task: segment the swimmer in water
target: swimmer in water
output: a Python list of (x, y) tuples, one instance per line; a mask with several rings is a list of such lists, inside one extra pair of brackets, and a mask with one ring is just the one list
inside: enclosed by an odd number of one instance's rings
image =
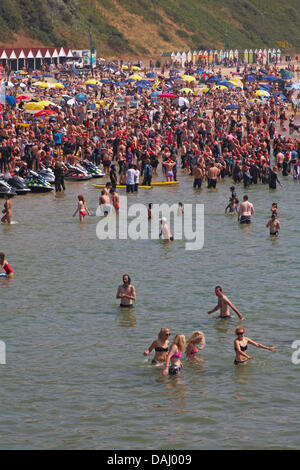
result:
[(3, 268), (6, 273), (6, 276), (9, 277), (13, 277), (13, 271), (9, 265), (6, 259), (5, 260), (5, 255), (2, 251), (0, 254), (0, 272)]
[(183, 203), (181, 202), (179, 202), (178, 205), (177, 215), (180, 216), (182, 216), (184, 213)]
[(271, 218), (266, 225), (267, 226), (265, 227), (270, 229), (270, 236), (278, 236), (279, 234), (280, 227), (280, 223), (275, 212), (273, 212)]
[(10, 202), (9, 197), (6, 193), (6, 195), (4, 195), (5, 202), (4, 204), (4, 208), (2, 212), (4, 215), (1, 220), (2, 223), (6, 223), (11, 224), (12, 220), (12, 216), (11, 201)]
[(167, 224), (167, 219), (163, 217), (164, 218), (160, 219), (160, 222), (162, 226), (161, 231), (159, 235), (159, 237), (169, 241), (173, 241), (174, 239), (174, 238)]
[(248, 201), (248, 196), (244, 194), (243, 201), (240, 205), (238, 212), (238, 221), (242, 224), (251, 224), (251, 217), (254, 213), (254, 208), (253, 204)]
[(254, 346), (271, 351), (276, 350), (277, 346), (268, 347), (256, 342), (245, 336), (245, 330), (242, 326), (238, 326), (235, 331), (237, 337), (234, 342), (234, 347), (236, 355), (234, 362), (235, 365), (241, 364), (249, 360), (254, 359), (246, 353), (248, 343)]
[(228, 210), (230, 214), (237, 214), (238, 212), (238, 210), (236, 200), (235, 198), (231, 198), (229, 203), (225, 209), (225, 213), (226, 215)]
[(148, 220), (151, 220), (153, 215), (152, 210), (152, 203), (149, 203), (148, 208)]
[(99, 199), (99, 205), (102, 209), (104, 214), (104, 216), (108, 216), (111, 210), (111, 206), (109, 194), (106, 189), (104, 189), (101, 191), (101, 195)]
[(115, 188), (112, 188), (110, 191), (110, 192), (112, 195), (112, 200), (113, 206), (115, 210), (116, 215), (120, 214), (119, 213), (120, 205), (120, 197), (118, 193), (116, 192)]
[(79, 213), (79, 218), (80, 222), (83, 222), (85, 215), (86, 217), (87, 212), (90, 217), (90, 213), (85, 203), (83, 195), (78, 195), (78, 205), (76, 210), (73, 215), (74, 218), (78, 211)]
[(215, 291), (215, 293), (218, 298), (218, 302), (217, 306), (213, 309), (208, 311), (208, 315), (218, 310), (220, 310), (220, 317), (225, 319), (229, 319), (230, 317), (229, 307), (237, 314), (241, 321), (243, 317), (236, 307), (232, 304), (228, 298), (223, 294), (221, 286), (216, 286)]
[(197, 353), (205, 347), (205, 338), (204, 334), (200, 331), (194, 331), (190, 337), (188, 341), (188, 344), (186, 350), (186, 357), (189, 361), (202, 362), (204, 362), (202, 358), (196, 356)]
[(119, 285), (116, 296), (117, 299), (121, 299), (121, 302), (120, 307), (124, 307), (131, 308), (133, 307), (133, 300), (136, 300), (136, 296), (135, 289), (133, 285), (131, 285), (131, 279), (129, 275), (124, 273), (123, 278), (123, 285)]
[(278, 208), (277, 203), (272, 203), (271, 210), (273, 216), (274, 213), (277, 217), (278, 213)]
[(158, 335), (158, 339), (154, 341), (151, 345), (144, 353), (145, 356), (149, 355), (154, 348), (155, 352), (155, 356), (152, 360), (152, 365), (157, 365), (155, 366), (163, 365), (167, 359), (169, 342), (170, 333), (169, 329), (163, 328), (162, 327)]
[(168, 375), (168, 373), (171, 375), (176, 375), (182, 370), (183, 366), (180, 360), (181, 357), (184, 352), (186, 344), (186, 340), (185, 335), (177, 334), (174, 339), (172, 344), (166, 361), (166, 365), (163, 371), (163, 375)]

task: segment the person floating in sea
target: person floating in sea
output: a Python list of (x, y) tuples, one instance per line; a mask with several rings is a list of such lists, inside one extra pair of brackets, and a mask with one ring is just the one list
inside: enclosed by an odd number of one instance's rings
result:
[(136, 300), (136, 295), (135, 288), (131, 283), (131, 279), (129, 275), (124, 273), (123, 278), (123, 285), (119, 285), (116, 296), (117, 299), (121, 299), (120, 307), (124, 307), (131, 308), (133, 307), (133, 300)]
[(4, 208), (2, 211), (2, 212), (4, 215), (1, 220), (2, 223), (6, 223), (11, 224), (12, 222), (12, 211), (11, 202), (8, 195), (5, 195), (4, 198), (5, 199)]
[(237, 337), (234, 341), (234, 348), (236, 355), (234, 362), (235, 365), (241, 364), (253, 359), (253, 358), (246, 353), (247, 347), (248, 347), (248, 343), (259, 348), (264, 349), (271, 351), (276, 350), (277, 346), (268, 347), (262, 344), (256, 342), (245, 336), (246, 331), (244, 327), (238, 326), (235, 331)]
[(79, 215), (79, 218), (80, 222), (83, 222), (84, 218), (86, 215), (87, 213), (90, 217), (90, 213), (85, 202), (83, 195), (78, 195), (78, 205), (76, 210), (73, 215), (74, 218), (78, 211)]
[(223, 293), (222, 288), (221, 286), (216, 286), (215, 291), (215, 293), (218, 298), (218, 302), (217, 306), (207, 312), (209, 314), (210, 314), (218, 310), (220, 310), (220, 317), (226, 319), (230, 318), (229, 306), (236, 314), (237, 314), (241, 321), (243, 318), (242, 314), (238, 311), (238, 310), (231, 302)]
[(12, 277), (14, 273), (13, 272), (12, 268), (9, 266), (8, 262), (5, 258), (5, 255), (2, 251), (0, 254), (0, 272), (3, 268), (5, 272), (7, 277)]

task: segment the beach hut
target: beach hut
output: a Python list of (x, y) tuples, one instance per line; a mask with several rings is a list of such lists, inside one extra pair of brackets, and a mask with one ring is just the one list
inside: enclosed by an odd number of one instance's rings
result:
[(186, 58), (187, 62), (191, 62), (192, 60), (193, 55), (191, 51), (188, 51)]
[(196, 50), (195, 52), (194, 50), (192, 60), (193, 61), (193, 65), (195, 65), (197, 63), (197, 59), (198, 55)]
[(268, 53), (267, 49), (265, 49), (261, 52), (263, 52), (263, 63), (266, 64), (267, 64), (268, 60)]
[(179, 64), (181, 64), (181, 53), (179, 52), (177, 52), (175, 62)]
[(176, 55), (174, 51), (171, 53), (171, 62), (173, 65), (176, 59)]
[(183, 52), (181, 55), (181, 63), (182, 67), (184, 67), (186, 62), (187, 58), (186, 52)]
[(252, 49), (250, 49), (248, 55), (248, 63), (251, 64), (254, 62), (254, 54)]
[(268, 49), (267, 54), (267, 62), (270, 62), (272, 59), (272, 50), (270, 49)]
[(234, 56), (234, 52), (231, 48), (229, 51), (229, 55), (228, 56), (230, 60), (233, 60)]
[(278, 49), (277, 48), (276, 55), (277, 62), (281, 62), (281, 51), (282, 50)]
[(244, 61), (247, 65), (249, 62), (249, 52), (246, 48), (246, 50), (244, 50)]

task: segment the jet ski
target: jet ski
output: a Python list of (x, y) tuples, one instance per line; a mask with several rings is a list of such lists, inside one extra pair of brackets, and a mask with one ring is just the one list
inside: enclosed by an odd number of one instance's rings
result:
[(7, 174), (8, 175), (4, 175), (3, 180), (7, 183), (8, 183), (10, 187), (14, 189), (14, 190), (18, 195), (22, 195), (26, 194), (30, 192), (30, 189), (26, 186), (25, 181), (25, 180), (17, 175), (13, 175)]
[(17, 194), (16, 192), (4, 179), (0, 179), (0, 197), (5, 197), (3, 196), (7, 195), (10, 197), (12, 197), (16, 195)]
[(38, 174), (44, 179), (51, 184), (54, 184), (55, 182), (55, 177), (54, 173), (51, 168), (49, 168), (43, 167), (39, 172)]
[(68, 181), (83, 181), (91, 179), (92, 177), (83, 167), (76, 165), (66, 164), (67, 168), (66, 172), (64, 175), (64, 179)]
[(50, 183), (48, 182), (41, 176), (37, 173), (35, 171), (31, 170), (28, 175), (25, 181), (25, 185), (26, 184), (29, 189), (30, 187), (31, 192), (38, 192), (42, 193), (45, 192), (49, 192), (53, 190)]
[(87, 160), (83, 160), (85, 161), (82, 161), (82, 165), (88, 173), (89, 174), (93, 177), (91, 178), (97, 178), (102, 177), (104, 176), (104, 172), (91, 162)]

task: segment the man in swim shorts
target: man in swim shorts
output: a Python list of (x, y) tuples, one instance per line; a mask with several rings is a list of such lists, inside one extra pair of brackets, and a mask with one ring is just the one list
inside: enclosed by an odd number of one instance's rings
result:
[(208, 184), (207, 188), (216, 188), (217, 183), (217, 179), (220, 173), (220, 169), (214, 164), (212, 164), (212, 165), (208, 170), (208, 175), (207, 173), (208, 180)]
[(101, 191), (101, 195), (99, 199), (99, 204), (103, 211), (104, 215), (105, 216), (106, 216), (110, 213), (111, 209), (110, 197), (109, 196), (107, 192), (108, 191), (104, 189)]
[(242, 224), (251, 224), (251, 217), (254, 213), (254, 208), (253, 204), (248, 201), (248, 196), (244, 194), (243, 201), (240, 205), (238, 213), (238, 221)]
[(231, 302), (228, 298), (228, 297), (223, 294), (221, 286), (216, 286), (215, 291), (215, 293), (218, 298), (218, 303), (216, 307), (211, 310), (208, 311), (208, 315), (218, 310), (220, 310), (220, 317), (225, 319), (229, 319), (230, 317), (229, 307), (237, 314), (240, 320), (244, 319), (242, 315), (238, 310)]

